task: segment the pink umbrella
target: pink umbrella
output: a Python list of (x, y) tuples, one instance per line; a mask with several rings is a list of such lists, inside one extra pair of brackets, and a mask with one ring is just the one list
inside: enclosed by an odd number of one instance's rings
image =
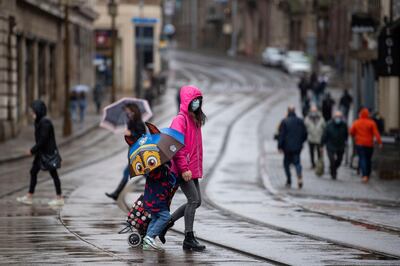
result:
[(144, 122), (149, 120), (153, 115), (150, 107), (147, 100), (135, 98), (130, 98), (126, 97), (121, 99), (116, 102), (109, 105), (104, 108), (103, 113), (103, 117), (100, 126), (107, 129), (112, 131), (115, 133), (122, 132), (126, 129), (127, 117), (124, 108), (127, 104), (132, 103), (136, 104), (141, 112), (142, 118)]

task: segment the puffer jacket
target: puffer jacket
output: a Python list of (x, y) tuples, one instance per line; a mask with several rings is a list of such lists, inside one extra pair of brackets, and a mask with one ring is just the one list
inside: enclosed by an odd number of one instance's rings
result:
[(359, 112), (359, 118), (353, 124), (350, 130), (350, 134), (355, 138), (355, 144), (360, 146), (373, 147), (374, 141), (374, 136), (378, 143), (382, 145), (382, 141), (376, 124), (369, 116), (369, 112), (368, 109), (364, 108)]
[(170, 127), (180, 132), (184, 135), (185, 143), (185, 147), (180, 150), (174, 157), (172, 171), (180, 175), (184, 172), (191, 170), (193, 179), (200, 178), (203, 176), (203, 157), (202, 136), (201, 127), (197, 126), (193, 118), (189, 114), (189, 105), (196, 97), (202, 97), (201, 90), (194, 86), (190, 85), (181, 88), (180, 93), (180, 110), (177, 116), (174, 118)]
[(321, 114), (318, 112), (316, 117), (312, 117), (311, 113), (306, 117), (305, 121), (305, 125), (307, 129), (308, 137), (308, 141), (311, 143), (316, 144), (320, 144), (321, 140), (326, 124)]

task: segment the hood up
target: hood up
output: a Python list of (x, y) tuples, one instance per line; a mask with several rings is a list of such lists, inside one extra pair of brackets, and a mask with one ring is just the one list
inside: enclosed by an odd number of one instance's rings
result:
[(363, 119), (369, 118), (369, 112), (367, 108), (362, 108), (360, 112), (359, 113), (359, 117), (361, 118), (365, 118)]
[(188, 113), (190, 103), (196, 98), (201, 97), (202, 97), (202, 93), (199, 88), (196, 87), (192, 85), (186, 85), (188, 86), (183, 86), (180, 90), (180, 102), (181, 100), (180, 107), (180, 111), (186, 114)]
[(31, 107), (35, 114), (36, 114), (36, 118), (35, 121), (36, 123), (40, 121), (43, 117), (45, 117), (47, 113), (47, 109), (45, 104), (43, 101), (39, 100), (36, 100), (32, 102)]

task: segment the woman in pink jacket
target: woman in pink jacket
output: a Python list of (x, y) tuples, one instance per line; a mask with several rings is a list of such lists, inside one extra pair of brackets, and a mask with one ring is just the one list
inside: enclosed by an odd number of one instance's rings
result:
[(202, 93), (197, 87), (189, 85), (181, 88), (180, 93), (180, 111), (171, 124), (171, 128), (175, 129), (183, 134), (185, 138), (185, 147), (178, 152), (173, 159), (174, 167), (173, 171), (178, 174), (181, 178), (180, 186), (187, 199), (187, 203), (179, 207), (171, 216), (171, 220), (166, 228), (159, 237), (162, 242), (165, 243), (165, 235), (168, 229), (173, 226), (174, 222), (184, 216), (185, 222), (185, 239), (183, 243), (183, 249), (188, 250), (201, 251), (205, 249), (205, 246), (200, 244), (194, 237), (193, 228), (194, 217), (196, 210), (201, 204), (201, 194), (199, 184), (199, 180), (203, 175), (203, 161), (202, 138), (201, 127), (205, 124), (206, 117), (202, 110)]

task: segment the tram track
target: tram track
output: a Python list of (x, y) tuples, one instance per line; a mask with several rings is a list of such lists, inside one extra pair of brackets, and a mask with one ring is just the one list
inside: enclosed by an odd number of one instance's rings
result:
[[(312, 240), (316, 240), (334, 244), (341, 247), (354, 249), (363, 251), (367, 253), (377, 260), (383, 260), (400, 259), (399, 257), (388, 254), (383, 254), (372, 250), (362, 249), (358, 247), (350, 246), (345, 243), (335, 242), (325, 238), (320, 238), (285, 228), (279, 227), (244, 216), (239, 215), (225, 208), (214, 202), (207, 196), (206, 189), (216, 170), (219, 165), (219, 161), (215, 160), (208, 169), (201, 186), (204, 203), (202, 207), (209, 211), (218, 211), (218, 215), (222, 216), (234, 223), (246, 223), (250, 226), (256, 226), (287, 234), (289, 238), (292, 235), (301, 236)], [(269, 99), (273, 99), (269, 103), (267, 110), (271, 109), (274, 105), (280, 101), (281, 97), (277, 97), (273, 98), (272, 92), (260, 93), (256, 95), (255, 100), (251, 102), (231, 121), (227, 122), (227, 127), (224, 133), (223, 142), (218, 151), (218, 157), (221, 158), (226, 155), (226, 151), (234, 126), (250, 112)], [(291, 265), (279, 260), (275, 259), (267, 254), (263, 256), (247, 250), (228, 245), (220, 241), (216, 241), (212, 239), (198, 236), (198, 238), (206, 243), (217, 246), (233, 252), (238, 253), (262, 262), (270, 263), (276, 265)], [(91, 161), (87, 161), (80, 165), (65, 169), (62, 174), (70, 173), (100, 162), (110, 157), (121, 153), (126, 149), (126, 145), (110, 153), (108, 153)], [(224, 113), (231, 111), (226, 106), (222, 106), (211, 111), (208, 115), (209, 122), (213, 121), (219, 115), (223, 117)], [(93, 243), (88, 243), (95, 248), (121, 261), (127, 261), (111, 252)], [(62, 220), (61, 214), (59, 213), (59, 219), (61, 224), (73, 235), (82, 241), (87, 243), (88, 241), (85, 237), (81, 236), (76, 232), (72, 232)], [(160, 119), (153, 122), (158, 125), (164, 123), (172, 117), (167, 115), (163, 114)], [(1, 195), (0, 198), (11, 195), (26, 188), (26, 185), (24, 187), (9, 193), (6, 195)], [(47, 178), (39, 181), (40, 184), (51, 179)], [(173, 229), (174, 232), (182, 234), (182, 230)], [(88, 148), (96, 142), (96, 140), (85, 146)], [(110, 138), (104, 136), (104, 141)], [(271, 84), (275, 84), (272, 80)], [(128, 207), (130, 205), (125, 203)], [(280, 200), (284, 200), (282, 197)]]
[[(214, 171), (217, 167), (220, 160), (215, 162), (208, 171), (202, 184), (202, 192), (203, 198), (205, 202), (205, 207), (211, 209), (217, 209), (225, 215), (230, 217), (230, 219), (235, 220), (244, 221), (256, 225), (265, 227), (274, 230), (288, 234), (293, 235), (298, 235), (315, 240), (322, 241), (330, 243), (347, 248), (355, 249), (372, 254), (379, 260), (396, 260), (400, 259), (398, 256), (381, 252), (375, 250), (363, 248), (359, 246), (355, 246), (345, 242), (335, 241), (326, 238), (308, 234), (294, 230), (286, 228), (273, 225), (265, 222), (261, 222), (258, 220), (252, 219), (246, 216), (238, 214), (237, 212), (234, 213), (228, 209), (222, 207), (214, 202), (207, 196), (206, 189), (208, 184), (214, 173)], [(234, 121), (230, 123), (224, 137), (224, 142), (217, 157), (220, 158), (224, 157), (226, 147), (228, 142), (229, 142), (230, 134), (235, 123), (242, 119), (245, 114), (249, 112), (254, 108), (258, 106), (256, 104), (244, 112)], [(280, 261), (276, 261), (277, 263), (281, 263)], [(273, 105), (271, 103), (271, 108)], [(279, 102), (279, 99), (276, 101)]]

